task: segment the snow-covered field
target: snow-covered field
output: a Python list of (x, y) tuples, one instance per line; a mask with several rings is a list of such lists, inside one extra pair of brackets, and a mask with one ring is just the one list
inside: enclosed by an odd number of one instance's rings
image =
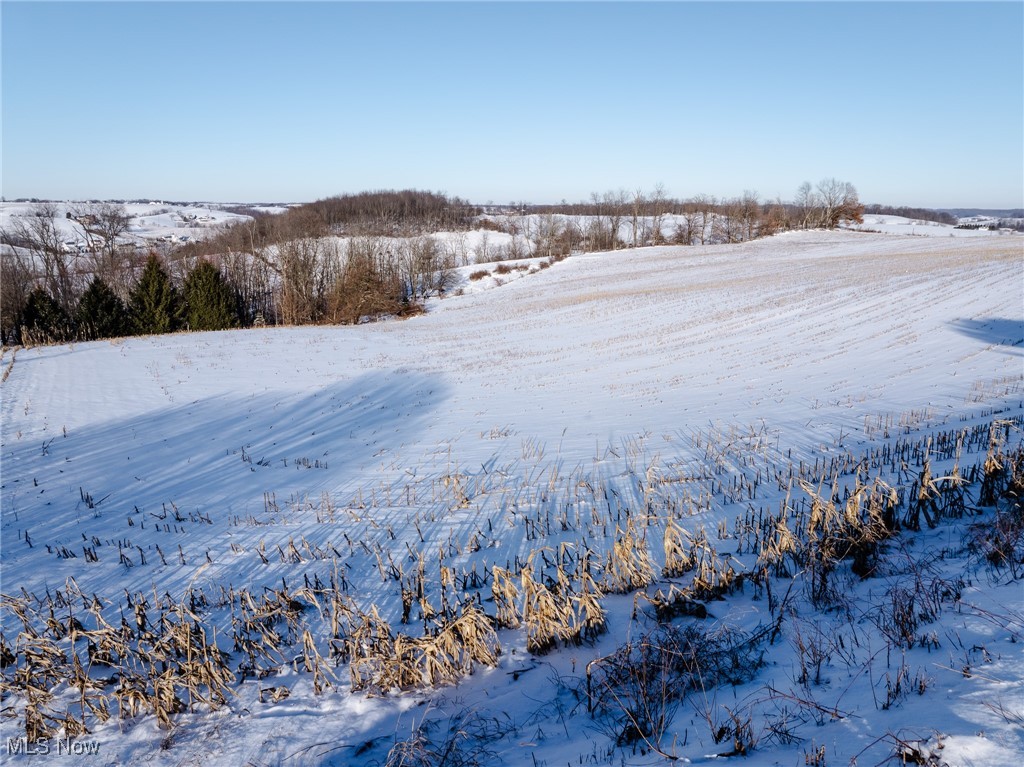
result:
[[(129, 229), (119, 240), (127, 243), (150, 244), (161, 241), (178, 243), (193, 239), (201, 239), (231, 223), (247, 219), (249, 217), (229, 212), (216, 205), (181, 205), (155, 201), (148, 203), (128, 203), (123, 206), (130, 219)], [(86, 238), (82, 226), (67, 215), (89, 211), (89, 204), (80, 202), (52, 203), (56, 210), (55, 223), (69, 248), (86, 246)], [(0, 230), (13, 232), (19, 219), (23, 220), (33, 215), (38, 204), (24, 202), (4, 202), (0, 208)], [(267, 210), (278, 212), (284, 209), (275, 208)]]
[[(650, 604), (634, 590), (602, 597), (609, 630), (592, 641), (530, 653), (524, 628), (499, 628), (500, 657), (452, 685), (375, 695), (352, 691), (348, 662), (331, 663), (330, 608), (317, 584), (334, 583), (346, 604), (413, 638), (439, 628), (427, 614), (470, 599), (494, 616), (493, 567), (510, 571), (523, 586), (561, 573), (560, 561), (611, 578), (610, 552), (635, 526), (659, 573), (666, 560), (662, 534), (671, 519), (695, 536), (702, 527), (720, 559), (740, 574), (754, 571), (750, 520), (810, 504), (802, 477), (822, 495), (878, 478), (910, 495), (928, 445), (935, 475), (952, 472), (959, 434), (961, 472), (983, 463), (991, 423), (1007, 419), (1007, 449), (1020, 446), (1024, 397), (1024, 240), (1007, 236), (908, 237), (855, 232), (799, 232), (732, 246), (650, 248), (575, 256), (542, 270), (470, 281), (465, 267), (463, 294), (432, 302), (422, 317), (345, 327), (275, 328), (152, 337), (5, 351), (2, 360), (2, 593), (43, 613), (60, 592), (87, 630), (97, 623), (86, 607), (96, 595), (111, 626), (135, 626), (132, 606), (144, 600), (152, 614), (186, 603), (237, 674), (225, 707), (178, 712), (172, 731), (144, 712), (120, 718), (109, 681), (110, 720), (89, 717), (77, 742), (97, 745), (100, 764), (345, 765), (420, 764), (667, 764), (645, 739), (633, 738), (617, 704), (587, 705), (587, 665), (658, 628)], [(677, 617), (673, 625), (750, 638), (749, 674), (662, 699), (670, 715), (652, 745), (692, 763), (729, 753), (749, 718), (749, 764), (880, 764), (912, 741), (950, 765), (1018, 765), (1024, 748), (1024, 607), (1021, 583), (966, 549), (971, 514), (889, 539), (877, 571), (863, 581), (840, 566), (828, 606), (813, 605), (805, 572), (741, 588), (707, 605), (707, 618)], [(261, 675), (239, 673), (245, 655), (230, 639), (242, 589), (256, 598), (285, 592), (304, 602), (292, 641), (260, 662)], [(938, 596), (908, 642), (885, 636), (886, 620), (906, 583)], [(24, 732), (24, 699), (6, 696), (0, 751)], [(328, 668), (330, 687), (316, 695), (303, 629)], [(15, 650), (27, 640), (9, 599), (2, 618), (5, 644)], [(80, 690), (58, 684), (50, 711), (77, 710)], [(642, 592), (651, 596), (687, 579), (659, 577)], [(69, 654), (70, 640), (57, 632), (52, 642)]]
[[(909, 218), (901, 216), (878, 214), (865, 214), (863, 224), (848, 225), (851, 229), (863, 231), (903, 235), (938, 237), (961, 237), (992, 236), (995, 232), (988, 230), (988, 225), (998, 225), (998, 218), (980, 216), (962, 219), (960, 223), (973, 224), (985, 227), (981, 229), (958, 229), (953, 225), (927, 220)], [(1014, 236), (1009, 232), (1002, 232), (1002, 236)]]

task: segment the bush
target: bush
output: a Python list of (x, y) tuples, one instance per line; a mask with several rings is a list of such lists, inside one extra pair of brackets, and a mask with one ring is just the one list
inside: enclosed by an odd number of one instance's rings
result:
[(418, 306), (405, 292), (395, 266), (387, 261), (374, 242), (353, 243), (341, 275), (334, 283), (327, 297), (327, 317), (332, 322), (343, 324), (358, 324), (363, 317), (375, 318), (384, 315), (405, 315), (416, 312)]
[(763, 663), (763, 653), (758, 650), (765, 633), (746, 634), (725, 626), (710, 632), (693, 625), (681, 627), (671, 625), (662, 627), (623, 646), (610, 655), (591, 662), (587, 667), (584, 693), (588, 711), (602, 730), (620, 746), (643, 744), (661, 754), (658, 744), (667, 731), (681, 701), (690, 690), (707, 690), (722, 684), (741, 684), (751, 680)]
[(476, 281), (484, 278), (490, 275), (490, 272), (487, 270), (479, 270), (472, 272), (469, 276), (470, 281)]

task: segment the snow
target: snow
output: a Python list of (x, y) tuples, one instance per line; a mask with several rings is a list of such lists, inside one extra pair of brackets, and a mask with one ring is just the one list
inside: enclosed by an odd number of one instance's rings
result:
[[(561, 228), (571, 223), (580, 229), (586, 228), (596, 217), (558, 214), (531, 214), (522, 216), (492, 215), (482, 217), (505, 231), (480, 228), (458, 232), (434, 232), (429, 235), (457, 264), (484, 263), (532, 255), (532, 236), (547, 229), (553, 223)], [(204, 238), (235, 222), (247, 220), (248, 216), (227, 211), (232, 205), (216, 203), (200, 203), (189, 205), (153, 201), (145, 203), (126, 203), (124, 207), (131, 220), (129, 228), (121, 241), (142, 245)], [(988, 229), (966, 230), (934, 222), (910, 219), (898, 216), (872, 214), (865, 216), (863, 224), (849, 226), (854, 230), (918, 236), (989, 237), (1001, 235)], [(88, 208), (85, 202), (54, 202), (57, 212), (56, 227), (70, 247), (82, 249), (86, 244), (83, 228), (65, 214)], [(32, 214), (35, 203), (5, 201), (0, 207), (0, 229), (10, 231), (15, 220)], [(667, 242), (673, 238), (678, 227), (685, 225), (686, 215), (666, 214), (661, 221), (661, 235)], [(617, 234), (620, 242), (631, 243), (634, 235), (632, 218), (621, 216)], [(642, 237), (653, 229), (654, 221), (649, 217), (640, 217), (637, 222), (637, 236)], [(291, 206), (250, 206), (255, 210), (272, 214), (284, 213)], [(994, 219), (974, 217), (963, 221), (970, 223), (993, 223)]]
[(499, 260), (508, 253), (510, 249), (517, 245), (528, 254), (532, 247), (531, 243), (506, 232), (501, 232), (482, 229), (476, 229), (463, 232), (438, 232), (430, 235), (446, 253), (454, 257), (457, 263), (487, 263)]
[[(250, 217), (228, 212), (215, 204), (183, 205), (151, 202), (147, 203), (128, 203), (123, 206), (130, 219), (129, 229), (120, 240), (125, 242), (150, 243), (164, 239), (186, 237), (200, 239), (233, 222), (246, 220)], [(56, 212), (55, 225), (67, 241), (84, 243), (85, 239), (81, 225), (66, 216), (70, 212), (89, 208), (87, 202), (53, 202)], [(33, 214), (36, 204), (25, 202), (4, 202), (0, 208), (0, 229), (10, 231), (16, 219), (24, 218)]]
[[(708, 467), (707, 444), (725, 445), (726, 480), (692, 481), (693, 498), (707, 500), (686, 523), (710, 536), (751, 509), (777, 509), (785, 492), (769, 481), (752, 500), (722, 489), (751, 470), (736, 457), (748, 449), (765, 467), (864, 454), (900, 439), (914, 440), (1024, 414), (1024, 307), (1022, 240), (943, 229), (943, 239), (862, 232), (795, 232), (733, 246), (657, 247), (575, 256), (542, 270), (526, 258), (500, 282), (494, 265), (460, 267), (461, 294), (431, 300), (426, 315), (353, 327), (296, 327), (157, 336), (4, 351), (2, 359), (2, 593), (42, 595), (70, 578), (110, 603), (113, 619), (127, 590), (183, 596), (188, 589), (277, 587), (324, 575), (331, 564), (306, 558), (303, 565), (278, 560), (276, 547), (302, 542), (343, 552), (353, 597), (364, 607), (374, 603), (398, 630), (401, 605), (395, 584), (381, 578), (375, 558), (345, 548), (344, 537), (395, 555), (437, 551), (457, 541), (452, 567), (487, 569), (559, 544), (611, 546), (570, 526), (533, 539), (522, 520), (532, 514), (558, 515), (585, 484), (614, 494), (625, 507), (641, 504), (639, 477), (660, 477), (683, 485)], [(766, 649), (766, 666), (750, 681), (693, 694), (680, 705), (661, 747), (696, 764), (730, 749), (714, 740), (701, 712), (741, 711), (766, 698), (768, 688), (781, 694), (762, 706), (754, 718), (763, 739), (749, 764), (804, 764), (804, 754), (825, 746), (828, 764), (879, 764), (897, 747), (897, 739), (929, 744), (948, 764), (1016, 765), (1023, 750), (1024, 614), (1021, 586), (971, 560), (960, 543), (972, 519), (902, 535), (891, 546), (890, 571), (866, 580), (843, 580), (850, 599), (842, 610), (816, 611), (797, 601), (780, 640)], [(451, 724), (492, 728), (481, 760), (486, 764), (662, 764), (658, 755), (617, 746), (571, 692), (586, 666), (655, 626), (631, 595), (605, 597), (610, 631), (593, 644), (560, 648), (544, 656), (528, 653), (522, 629), (499, 632), (503, 653), (496, 669), (479, 668), (456, 686), (375, 697), (349, 691), (345, 667), (335, 669), (339, 682), (320, 696), (309, 675), (285, 662), (274, 677), (238, 683), (226, 708), (178, 715), (179, 726), (169, 733), (151, 715), (91, 725), (105, 764), (383, 765), (389, 749), (422, 724), (441, 739)], [(892, 650), (877, 631), (875, 610), (907, 578), (964, 579), (960, 602), (921, 629), (936, 634), (938, 646)], [(772, 620), (765, 601), (750, 588), (710, 606), (707, 626), (728, 625), (747, 632)], [(798, 685), (795, 628), (834, 641), (820, 684)], [(787, 710), (800, 741), (771, 740), (764, 705)], [(927, 686), (879, 707), (902, 666)], [(259, 703), (259, 688), (284, 685), (292, 695), (278, 704)], [(171, 227), (169, 214), (132, 211), (142, 226)], [(730, 537), (713, 541), (721, 555), (749, 564)], [(118, 562), (117, 541), (129, 538), (134, 566)], [(98, 539), (99, 561), (86, 564), (82, 540)], [(451, 504), (450, 482), (462, 482), (469, 504)], [(5, 612), (3, 630), (12, 644), (17, 628)], [(15, 721), (3, 720), (3, 738), (18, 737)], [(480, 233), (468, 233), (467, 252), (477, 253)], [(793, 701), (810, 698), (839, 717)], [(478, 552), (463, 545), (475, 535), (486, 542)], [(262, 544), (274, 556), (262, 565), (255, 549)], [(63, 560), (53, 554), (60, 546), (79, 555)], [(468, 274), (485, 267), (492, 274), (474, 282)], [(865, 220), (865, 228), (906, 225)], [(855, 662), (840, 662), (838, 641)]]
[[(904, 235), (935, 237), (987, 237), (1005, 235), (1009, 233), (994, 232), (987, 229), (958, 229), (953, 225), (927, 220), (913, 219), (895, 215), (865, 214), (863, 224), (849, 224), (850, 229), (862, 231)], [(984, 218), (979, 221), (976, 217), (964, 219), (960, 223), (994, 223), (995, 219)]]

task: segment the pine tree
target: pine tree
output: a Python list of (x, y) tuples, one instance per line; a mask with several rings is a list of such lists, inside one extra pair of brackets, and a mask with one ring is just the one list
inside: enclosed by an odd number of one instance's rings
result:
[(189, 329), (194, 331), (209, 330), (219, 330), (238, 326), (239, 322), (236, 298), (232, 289), (217, 268), (207, 261), (200, 261), (190, 272), (184, 282), (184, 295), (186, 306), (185, 316)]
[(76, 314), (79, 337), (84, 340), (115, 337), (127, 335), (130, 331), (130, 323), (127, 309), (121, 300), (101, 278), (95, 277), (81, 297)]
[(37, 287), (30, 294), (20, 319), (22, 342), (27, 344), (38, 343), (58, 343), (68, 340), (72, 335), (71, 322), (64, 310), (43, 287)]
[(131, 291), (129, 302), (129, 313), (135, 332), (142, 334), (155, 334), (172, 332), (180, 326), (182, 307), (179, 295), (171, 283), (169, 276), (156, 255), (151, 255), (147, 261), (139, 281)]

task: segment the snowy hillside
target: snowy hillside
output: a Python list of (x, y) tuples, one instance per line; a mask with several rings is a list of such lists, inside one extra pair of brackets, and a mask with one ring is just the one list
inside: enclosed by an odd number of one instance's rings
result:
[[(536, 243), (548, 231), (560, 230), (571, 224), (579, 232), (600, 221), (601, 217), (563, 214), (530, 214), (526, 215), (485, 215), (470, 231), (436, 232), (430, 235), (457, 263), (464, 264), (529, 256)], [(143, 247), (163, 244), (177, 245), (209, 237), (233, 223), (249, 218), (228, 210), (231, 206), (216, 204), (185, 205), (155, 201), (148, 203), (127, 203), (123, 208), (131, 221), (118, 242)], [(921, 236), (988, 237), (1001, 234), (987, 229), (958, 229), (946, 224), (889, 215), (867, 214), (863, 224), (849, 227), (860, 231)], [(666, 214), (657, 220), (643, 216), (635, 220), (621, 215), (616, 233), (619, 243), (639, 243), (652, 241), (653, 229), (659, 227), (661, 241), (672, 242), (687, 227), (688, 215)], [(74, 217), (90, 210), (90, 203), (72, 202), (52, 203), (56, 211), (55, 224), (68, 251), (86, 250), (89, 238), (83, 226)], [(0, 207), (0, 231), (13, 234), (35, 214), (38, 204), (24, 202), (4, 202)], [(708, 241), (725, 241), (714, 224), (719, 214), (709, 214), (707, 220), (696, 228), (706, 230)], [(255, 206), (251, 209), (273, 214), (283, 213), (288, 208), (279, 206)], [(964, 221), (987, 225), (996, 219), (972, 219)], [(702, 220), (702, 214), (693, 213), (693, 219)]]
[[(177, 243), (193, 239), (201, 239), (230, 223), (248, 218), (226, 211), (216, 205), (179, 205), (154, 201), (149, 203), (128, 203), (123, 206), (130, 219), (129, 229), (118, 241), (143, 245), (160, 241)], [(83, 227), (69, 216), (89, 209), (89, 204), (78, 202), (53, 203), (56, 209), (55, 223), (64, 237), (68, 247), (85, 246), (86, 240)], [(37, 205), (33, 203), (5, 202), (0, 207), (0, 230), (9, 232), (15, 231), (17, 222), (33, 215)]]
[[(945, 229), (942, 238), (847, 232), (797, 232), (731, 246), (649, 248), (574, 256), (560, 263), (472, 280), (464, 267), (462, 294), (433, 300), (422, 317), (347, 327), (274, 328), (148, 337), (3, 352), (2, 400), (3, 739), (73, 735), (109, 765), (658, 764), (731, 755), (741, 764), (877, 764), (912, 753), (952, 765), (1017, 765), (1024, 748), (1024, 594), (1012, 568), (967, 545), (997, 512), (979, 507), (987, 457), (1021, 449), (1024, 424), (1024, 264), (1021, 239)], [(788, 526), (815, 541), (816, 516), (869, 514), (888, 503), (887, 487), (898, 496), (902, 531), (880, 533), (865, 576), (852, 556), (823, 571), (783, 547), (768, 566), (764, 542)], [(575, 633), (548, 635), (534, 619), (542, 604), (574, 616)], [(140, 232), (172, 227), (162, 214), (133, 211)], [(922, 488), (937, 488), (938, 518), (915, 505)]]
[(960, 224), (974, 224), (985, 227), (977, 229), (962, 229), (951, 225), (928, 220), (916, 219), (893, 215), (875, 214), (865, 214), (863, 224), (848, 225), (850, 229), (862, 231), (904, 235), (939, 237), (972, 237), (1000, 235), (1009, 236), (1008, 232), (1001, 233), (992, 231), (987, 228), (989, 224), (996, 224), (998, 220), (990, 217), (975, 217), (961, 220)]

